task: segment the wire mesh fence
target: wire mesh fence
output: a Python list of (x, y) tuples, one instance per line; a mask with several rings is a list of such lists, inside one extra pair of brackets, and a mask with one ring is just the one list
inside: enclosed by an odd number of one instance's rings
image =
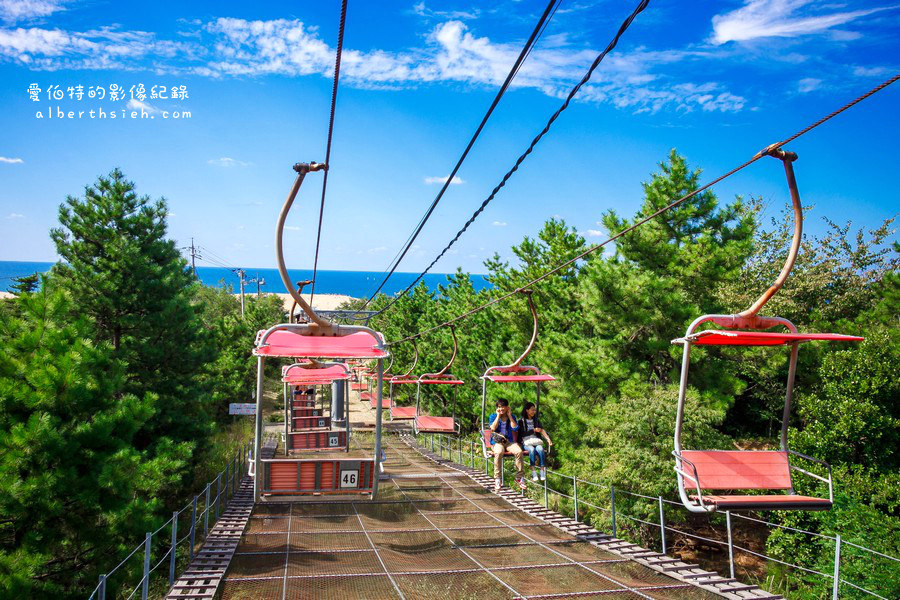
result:
[[(688, 545), (706, 551), (690, 559), (705, 563), (703, 567), (753, 582), (771, 591), (786, 594), (792, 580), (816, 581), (820, 587), (828, 586), (831, 598), (889, 598), (900, 585), (900, 558), (895, 557), (842, 539), (840, 535), (833, 536), (775, 523), (748, 515), (728, 512), (703, 515), (705, 522), (698, 524), (698, 516), (687, 513), (680, 502), (638, 493), (547, 469), (546, 479), (536, 481), (523, 477), (525, 488), (521, 493), (550, 509), (611, 532), (615, 537), (644, 544), (665, 554)], [(746, 528), (763, 528), (767, 531), (785, 531), (806, 536), (820, 544), (818, 550), (833, 558), (827, 570), (792, 563), (766, 553), (765, 544), (744, 535)], [(480, 471), (495, 478), (493, 456), (486, 455), (480, 442), (449, 437), (443, 434), (420, 434), (417, 438), (418, 444), (444, 458)], [(867, 587), (847, 575), (847, 565), (860, 563), (876, 575), (867, 581), (878, 581), (878, 588)], [(627, 513), (623, 507), (632, 505), (625, 497), (654, 505), (656, 518), (646, 519), (646, 510), (639, 516)], [(514, 471), (503, 462), (499, 476), (505, 486), (516, 487)], [(762, 578), (749, 566), (751, 559), (764, 562), (766, 571), (775, 573)]]
[(241, 480), (248, 472), (250, 443), (241, 447), (226, 465), (205, 487), (202, 492), (196, 495), (154, 531), (147, 532), (143, 541), (139, 544), (116, 565), (101, 575), (88, 600), (104, 600), (117, 598), (146, 600), (150, 597), (161, 597), (175, 581), (176, 577), (190, 562), (231, 499), (237, 491)]

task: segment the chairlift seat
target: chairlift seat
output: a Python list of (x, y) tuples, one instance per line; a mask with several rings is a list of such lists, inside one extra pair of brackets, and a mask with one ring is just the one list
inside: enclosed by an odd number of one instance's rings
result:
[(438, 417), (426, 415), (418, 415), (415, 419), (414, 424), (417, 432), (428, 433), (457, 433), (455, 419), (452, 417)]
[[(696, 484), (703, 490), (792, 490), (791, 467), (787, 451), (731, 451), (721, 450), (687, 451), (681, 453), (684, 471), (689, 484)], [(751, 495), (743, 494), (703, 495), (702, 503), (715, 506), (716, 510), (827, 510), (833, 505), (829, 499), (798, 495), (791, 492), (786, 494)], [(696, 495), (690, 495), (691, 500), (699, 503), (702, 498)]]
[(411, 406), (407, 407), (403, 406), (394, 406), (390, 408), (390, 415), (392, 420), (416, 419), (416, 410), (415, 406)]
[[(370, 405), (373, 409), (377, 407), (377, 394), (370, 394), (369, 397)], [(390, 408), (390, 398), (383, 396), (381, 403), (383, 408)]]

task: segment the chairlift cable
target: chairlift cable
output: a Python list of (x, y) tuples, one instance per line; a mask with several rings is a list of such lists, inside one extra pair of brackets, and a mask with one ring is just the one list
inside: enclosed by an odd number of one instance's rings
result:
[(437, 195), (401, 249), (392, 261), (387, 274), (365, 303), (363, 309), (375, 298), (399, 266), (400, 263), (406, 255), (452, 182), (498, 104), (516, 76), (525, 60), (542, 34), (557, 8), (561, 0), (550, 0), (542, 15), (513, 65), (491, 104), (447, 179), (443, 184)]
[[(517, 171), (526, 158), (530, 155), (541, 140), (549, 131), (556, 119), (566, 110), (577, 93), (590, 79), (597, 68), (609, 52), (615, 48), (619, 40), (639, 13), (647, 7), (649, 0), (641, 0), (635, 9), (622, 24), (614, 37), (607, 46), (594, 60), (586, 73), (582, 78), (570, 91), (563, 103), (549, 119), (545, 126), (531, 142), (526, 150), (519, 156), (511, 169), (505, 174), (500, 182), (491, 192), (469, 219), (438, 255), (414, 281), (408, 286), (385, 307), (382, 312), (415, 287), (418, 283), (447, 252), (478, 217)], [(374, 294), (368, 299), (367, 304), (374, 298)], [(381, 290), (381, 285), (375, 293)]]
[(330, 112), (325, 159), (326, 168), (323, 177), (323, 183), (321, 195), (315, 251), (310, 300), (311, 305), (314, 297), (323, 218), (328, 178), (331, 166), (330, 157), (332, 144), (334, 121), (339, 79), (347, 8), (347, 0), (342, 0), (338, 37), (336, 52)]

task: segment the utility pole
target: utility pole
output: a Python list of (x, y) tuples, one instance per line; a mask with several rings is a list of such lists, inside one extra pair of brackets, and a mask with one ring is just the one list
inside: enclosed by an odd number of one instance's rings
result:
[(180, 248), (183, 250), (190, 250), (191, 262), (191, 266), (194, 278), (197, 279), (196, 266), (195, 259), (199, 257), (199, 248), (197, 248), (194, 243), (194, 238), (192, 237), (190, 246)]
[(245, 303), (244, 299), (245, 277), (245, 271), (242, 269), (238, 269), (236, 273), (239, 277), (240, 281), (240, 292), (241, 310), (241, 314), (242, 318), (244, 317)]
[(257, 287), (257, 298), (259, 299), (261, 294), (260, 290), (261, 286), (265, 285), (265, 280), (264, 278), (260, 278), (258, 272), (255, 280)]

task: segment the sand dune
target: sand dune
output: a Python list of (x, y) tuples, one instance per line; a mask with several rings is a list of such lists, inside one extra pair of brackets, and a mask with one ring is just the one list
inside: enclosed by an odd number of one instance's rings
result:
[[(353, 299), (351, 296), (336, 294), (316, 294), (314, 304), (314, 308), (318, 310), (336, 310), (342, 304)], [(285, 293), (270, 294), (280, 297), (283, 302), (285, 312), (287, 312), (292, 308), (293, 300), (289, 294)], [(14, 297), (14, 293), (0, 291), (0, 299), (10, 298)], [(308, 293), (301, 295), (309, 302), (310, 297)], [(234, 295), (239, 297), (239, 294)]]
[[(316, 294), (315, 296), (313, 308), (317, 310), (336, 310), (342, 304), (353, 299), (351, 296), (338, 294)], [(280, 297), (283, 302), (285, 312), (289, 312), (293, 304), (293, 300), (289, 294), (285, 293), (270, 293), (266, 295), (272, 295)], [(308, 303), (310, 300), (310, 294), (302, 294), (302, 296)]]

